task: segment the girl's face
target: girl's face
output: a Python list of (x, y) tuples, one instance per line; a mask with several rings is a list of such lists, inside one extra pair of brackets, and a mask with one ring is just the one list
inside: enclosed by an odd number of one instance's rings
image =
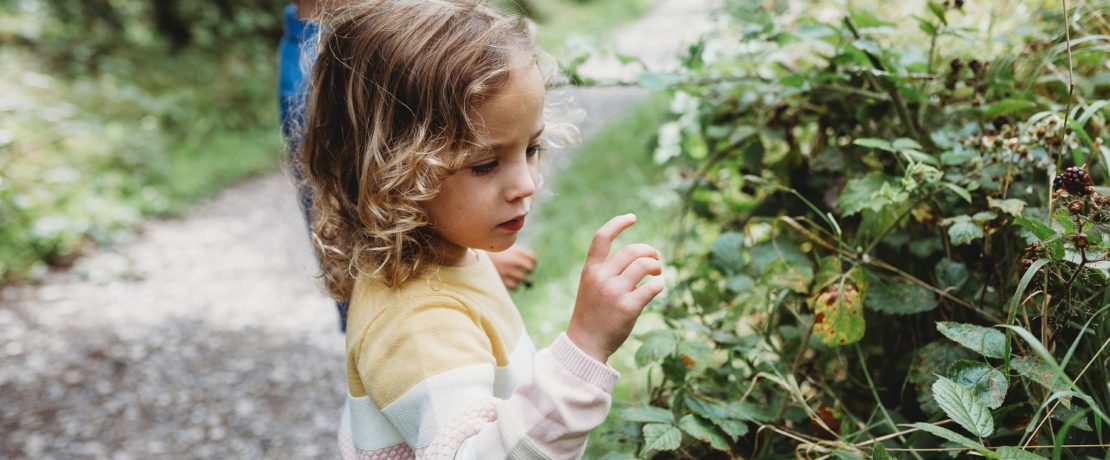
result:
[(507, 249), (515, 242), (529, 210), (539, 179), (538, 166), (543, 126), (544, 82), (536, 64), (529, 63), (511, 71), (506, 87), (499, 93), (481, 105), (475, 113), (479, 140), (491, 149), (473, 153), (463, 167), (443, 181), (440, 192), (425, 205), (431, 223), (444, 244), (445, 265), (462, 265), (467, 263), (466, 250), (472, 248), (495, 252)]

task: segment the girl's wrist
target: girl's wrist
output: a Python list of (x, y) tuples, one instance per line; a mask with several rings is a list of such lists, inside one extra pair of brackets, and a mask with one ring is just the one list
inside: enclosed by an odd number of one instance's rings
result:
[(603, 347), (598, 346), (588, 339), (588, 336), (579, 332), (577, 327), (576, 329), (573, 324), (566, 330), (566, 335), (571, 342), (583, 352), (592, 358), (604, 364), (606, 363), (610, 353), (606, 352)]

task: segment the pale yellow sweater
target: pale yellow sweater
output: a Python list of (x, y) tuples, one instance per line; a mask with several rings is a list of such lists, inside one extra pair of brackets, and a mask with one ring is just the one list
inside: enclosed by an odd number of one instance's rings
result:
[(338, 437), (343, 458), (377, 459), (398, 458), (580, 458), (589, 432), (604, 420), (610, 405), (610, 394), (619, 374), (612, 368), (587, 356), (563, 334), (549, 347), (537, 352), (515, 307), (487, 255), (480, 251), (478, 263), (464, 267), (440, 267), (436, 272), (393, 289), (373, 280), (358, 280), (351, 299), (347, 330), (348, 394)]

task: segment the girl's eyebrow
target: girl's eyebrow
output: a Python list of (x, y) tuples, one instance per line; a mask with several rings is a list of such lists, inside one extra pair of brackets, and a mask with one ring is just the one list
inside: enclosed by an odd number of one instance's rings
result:
[[(490, 144), (482, 147), (481, 151), (495, 151), (502, 150), (508, 142), (498, 142), (496, 143)], [(530, 141), (533, 141), (540, 137), (545, 129), (546, 125), (542, 125), (537, 132), (536, 132), (531, 136)]]

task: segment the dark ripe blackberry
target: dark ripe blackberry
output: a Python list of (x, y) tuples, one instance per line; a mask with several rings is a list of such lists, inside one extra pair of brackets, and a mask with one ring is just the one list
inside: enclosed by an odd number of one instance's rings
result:
[(964, 0), (955, 0), (954, 4), (956, 9), (958, 9), (962, 10), (962, 9), (964, 5)]
[(997, 117), (991, 122), (995, 129), (1001, 131), (1004, 126), (1009, 122), (1005, 117)]
[(962, 61), (958, 58), (955, 58), (951, 60), (950, 64), (950, 68), (952, 72), (957, 72), (961, 69), (963, 65)]
[(1089, 175), (1085, 169), (1078, 167), (1069, 167), (1061, 174), (1055, 177), (1053, 185), (1054, 190), (1066, 190), (1069, 194), (1081, 196), (1091, 195), (1094, 191), (1091, 179)]
[(978, 60), (974, 59), (968, 63), (968, 67), (974, 72), (978, 72), (979, 68), (980, 68), (981, 64)]

